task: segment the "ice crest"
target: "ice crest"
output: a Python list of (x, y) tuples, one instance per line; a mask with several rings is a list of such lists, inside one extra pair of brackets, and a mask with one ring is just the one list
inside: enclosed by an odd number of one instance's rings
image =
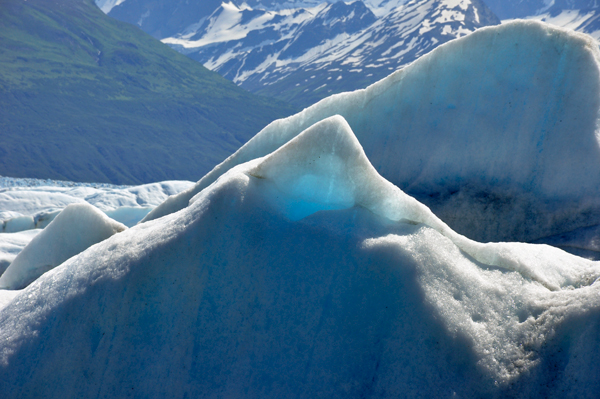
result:
[[(456, 391), (462, 396), (501, 397), (525, 395), (550, 382), (572, 393), (578, 387), (572, 381), (598, 384), (597, 364), (584, 356), (596, 348), (586, 335), (597, 336), (598, 326), (579, 328), (598, 315), (599, 265), (543, 245), (478, 243), (454, 232), (426, 207), (382, 177), (370, 163), (348, 123), (339, 115), (315, 123), (272, 154), (234, 167), (193, 198), (184, 210), (116, 234), (66, 261), (15, 296), (0, 298), (8, 303), (0, 312), (0, 390), (8, 397), (18, 397), (24, 387), (49, 398), (63, 392), (65, 379), (78, 388), (79, 396), (125, 396), (135, 383), (141, 397), (196, 396), (218, 393), (230, 397), (290, 397), (302, 391), (302, 396), (360, 397), (368, 386), (369, 396), (401, 396), (410, 390), (437, 397)], [(565, 363), (579, 361), (582, 365), (570, 370)], [(547, 374), (546, 369), (566, 371)], [(46, 229), (60, 220), (61, 213)]]
[(314, 124), (277, 150), (265, 157), (253, 168), (247, 172), (251, 176), (268, 180), (285, 195), (281, 196), (270, 194), (270, 199), (280, 201), (280, 208), (290, 216), (292, 220), (296, 220), (322, 209), (342, 209), (357, 205), (368, 209), (372, 212), (394, 221), (405, 220), (416, 223), (425, 223), (435, 227), (442, 232), (449, 231), (448, 227), (436, 218), (430, 210), (383, 178), (372, 165), (347, 121), (341, 115), (335, 115)]

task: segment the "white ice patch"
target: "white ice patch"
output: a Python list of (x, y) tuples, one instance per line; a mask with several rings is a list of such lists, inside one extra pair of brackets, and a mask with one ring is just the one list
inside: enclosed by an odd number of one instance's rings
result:
[(119, 5), (126, 1), (127, 0), (95, 0), (95, 4), (106, 14), (108, 14), (114, 7)]

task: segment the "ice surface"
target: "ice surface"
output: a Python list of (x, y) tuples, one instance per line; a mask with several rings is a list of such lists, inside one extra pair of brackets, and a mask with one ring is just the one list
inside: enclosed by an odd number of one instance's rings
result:
[(0, 216), (6, 221), (13, 218), (23, 216), (33, 216), (42, 212), (51, 212), (59, 209), (63, 209), (70, 204), (84, 202), (84, 199), (76, 197), (63, 193), (61, 188), (42, 187), (28, 188), (15, 187), (13, 188), (0, 188)]
[(600, 324), (600, 265), (541, 244), (478, 244), (453, 232), (427, 208), (381, 177), (370, 163), (344, 118), (336, 116), (318, 122), (272, 154), (234, 167), (192, 199), (184, 210), (131, 228), (92, 247), (39, 278), (0, 311), (0, 391), (8, 398), (23, 396), (124, 397), (329, 397), (593, 397), (600, 388), (599, 350)]
[(44, 273), (59, 265), (69, 258), (81, 252), (94, 244), (104, 240), (114, 234), (126, 230), (126, 226), (111, 219), (95, 207), (84, 202), (80, 204), (72, 204), (66, 207), (40, 234), (36, 235), (16, 257), (0, 277), (0, 289), (19, 289), (23, 288)]
[(233, 166), (270, 153), (316, 122), (336, 114), (342, 115), (349, 123), (377, 171), (387, 179), (426, 204), (455, 230), (481, 241), (532, 240), (599, 223), (600, 149), (598, 142), (598, 121), (600, 106), (600, 75), (598, 65), (600, 54), (596, 43), (591, 37), (533, 21), (519, 21), (495, 27), (483, 28), (468, 36), (445, 44), (410, 65), (364, 90), (332, 96), (291, 117), (273, 122), (240, 149), (191, 188), (153, 210), (144, 220), (150, 220), (187, 206), (188, 200)]
[(0, 212), (1, 232), (16, 232), (36, 228), (43, 228), (63, 209), (69, 204), (86, 202), (95, 206), (106, 213), (110, 217), (130, 227), (138, 222), (152, 209), (161, 203), (169, 196), (181, 192), (194, 184), (187, 181), (168, 181), (137, 186), (117, 186), (105, 184), (79, 183), (47, 180), (19, 179), (0, 177)]

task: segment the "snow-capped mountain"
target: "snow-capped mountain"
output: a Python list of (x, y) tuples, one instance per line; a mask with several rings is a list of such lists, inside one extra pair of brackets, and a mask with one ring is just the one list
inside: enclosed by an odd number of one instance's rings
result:
[(554, 10), (531, 17), (528, 19), (534, 19), (550, 23), (551, 24), (567, 28), (577, 31), (589, 34), (596, 39), (600, 39), (600, 8), (592, 8), (588, 9), (576, 9)]
[[(204, 0), (197, 2), (186, 0), (128, 0), (126, 4), (124, 0), (96, 0), (95, 4), (106, 13), (112, 12), (116, 18), (125, 16), (131, 18), (130, 23), (135, 23), (141, 21), (151, 21), (155, 22), (162, 19), (163, 23), (171, 19), (181, 19), (182, 17), (201, 18), (210, 14), (203, 15), (197, 11), (212, 7), (211, 11), (224, 0)], [(235, 0), (234, 3), (248, 6), (253, 8), (271, 11), (314, 7), (324, 2), (334, 3), (338, 0), (245, 0), (239, 1)], [(409, 0), (365, 0), (366, 4), (379, 16), (385, 14), (393, 8)], [(157, 14), (156, 10), (163, 11)]]
[[(397, 1), (393, 9), (380, 18), (363, 2), (323, 4), (313, 8), (272, 11), (254, 9), (246, 5), (239, 7), (231, 3), (224, 3), (212, 14), (198, 23), (189, 26), (178, 35), (163, 39), (164, 42), (252, 92), (281, 98), (299, 105), (308, 105), (331, 94), (365, 87), (418, 58), (443, 43), (465, 35), (480, 27), (498, 24), (500, 20), (479, 0), (412, 0), (406, 3)], [(381, 2), (375, 10), (380, 11), (389, 3)]]
[(164, 42), (252, 92), (276, 97), (305, 106), (334, 93), (365, 87), (449, 40), (465, 35), (480, 27), (499, 23), (497, 16), (503, 20), (519, 18), (535, 19), (589, 34), (600, 39), (600, 9), (597, 0), (458, 0), (366, 0), (349, 4), (327, 0), (259, 0), (235, 1), (210, 0), (201, 2), (154, 0), (98, 0), (97, 4), (113, 17), (135, 24)]
[[(260, 10), (276, 11), (289, 9), (310, 8), (317, 6), (328, 0), (204, 0), (191, 1), (186, 0), (96, 0), (97, 6), (116, 19), (136, 25), (153, 36), (160, 39), (181, 33), (186, 27), (196, 24), (212, 14), (223, 2), (232, 2), (240, 7), (249, 7)], [(378, 9), (386, 9), (378, 6), (382, 0), (371, 0)], [(385, 2), (401, 2), (407, 0), (383, 0)]]

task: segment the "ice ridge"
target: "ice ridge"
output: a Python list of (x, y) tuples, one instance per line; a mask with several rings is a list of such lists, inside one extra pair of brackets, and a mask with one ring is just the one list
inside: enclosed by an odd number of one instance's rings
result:
[(385, 178), (426, 204), (454, 229), (478, 241), (527, 241), (599, 223), (600, 147), (598, 143), (598, 125), (600, 105), (600, 52), (591, 37), (532, 21), (518, 21), (498, 26), (481, 29), (465, 37), (445, 44), (401, 70), (363, 90), (331, 96), (295, 115), (271, 123), (244, 146), (198, 182), (196, 186), (167, 201), (148, 214), (144, 222), (186, 207), (191, 198), (232, 167), (272, 152), (318, 121), (337, 114), (342, 115), (349, 123), (374, 167)]

